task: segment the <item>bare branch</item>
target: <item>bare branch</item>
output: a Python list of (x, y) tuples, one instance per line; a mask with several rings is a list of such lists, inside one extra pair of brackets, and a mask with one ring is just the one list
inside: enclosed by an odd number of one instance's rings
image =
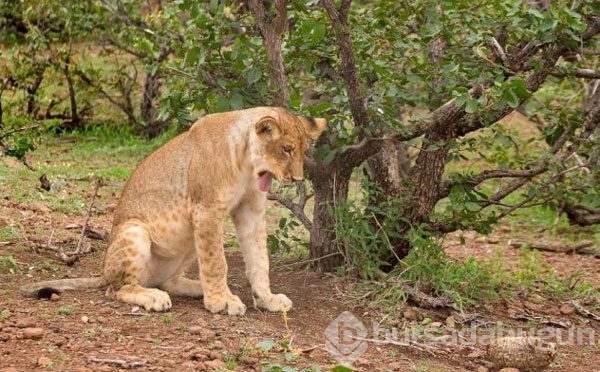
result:
[(550, 74), (557, 77), (573, 77), (589, 79), (600, 79), (600, 70), (586, 69), (576, 69), (572, 71), (554, 71)]
[(321, 4), (327, 11), (335, 32), (339, 47), (338, 50), (340, 61), (340, 73), (344, 82), (344, 86), (348, 97), (349, 106), (355, 123), (358, 127), (365, 127), (369, 125), (369, 119), (367, 113), (364, 97), (361, 96), (358, 76), (357, 65), (355, 61), (353, 46), (348, 19), (348, 14), (351, 4), (350, 0), (343, 0), (339, 11), (332, 0), (321, 0)]
[(563, 206), (563, 210), (566, 214), (568, 218), (570, 223), (574, 225), (587, 226), (596, 224), (600, 224), (600, 209), (594, 209), (590, 208), (580, 205), (570, 205), (568, 204)]
[(307, 193), (306, 184), (303, 182), (296, 182), (296, 191), (299, 199), (297, 203), (294, 203), (293, 198), (279, 193), (269, 193), (267, 197), (270, 200), (276, 200), (282, 205), (289, 209), (296, 218), (310, 231), (312, 227), (312, 223), (304, 211), (307, 201), (313, 196), (308, 194)]
[(78, 255), (82, 253), (83, 240), (86, 235), (86, 230), (88, 230), (88, 225), (91, 215), (95, 200), (98, 195), (98, 192), (101, 186), (103, 186), (103, 178), (96, 178), (93, 192), (89, 203), (85, 221), (82, 226), (80, 235), (79, 239), (75, 253)]
[[(544, 157), (538, 161), (538, 165), (533, 173), (515, 181), (493, 195), (488, 199), (479, 203), (483, 208), (499, 201), (521, 187), (535, 176), (541, 174), (547, 170), (550, 164), (549, 158)], [(585, 127), (585, 129), (557, 160), (559, 163), (562, 162), (578, 150), (581, 146), (593, 133), (600, 125), (600, 109), (599, 107), (591, 117)], [(557, 153), (571, 135), (570, 131), (566, 131), (553, 146), (550, 151), (551, 155)]]
[(492, 50), (497, 57), (501, 60), (504, 66), (508, 66), (509, 62), (508, 58), (505, 53), (503, 48), (495, 37), (491, 37), (490, 43)]

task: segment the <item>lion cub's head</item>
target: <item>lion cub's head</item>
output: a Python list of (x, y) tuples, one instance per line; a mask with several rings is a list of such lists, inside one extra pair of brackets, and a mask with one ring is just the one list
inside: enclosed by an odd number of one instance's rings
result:
[(326, 119), (307, 117), (294, 115), (283, 109), (277, 109), (278, 117), (266, 116), (260, 119), (255, 125), (255, 130), (258, 140), (258, 153), (260, 160), (255, 169), (259, 189), (264, 192), (269, 191), (273, 177), (286, 184), (303, 179), (303, 158), (306, 151), (309, 147), (309, 141), (317, 138), (326, 127)]

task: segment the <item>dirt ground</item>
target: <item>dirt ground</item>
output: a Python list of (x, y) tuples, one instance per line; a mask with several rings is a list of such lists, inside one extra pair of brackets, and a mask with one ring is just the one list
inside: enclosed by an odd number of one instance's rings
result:
[[(70, 267), (59, 261), (53, 252), (32, 249), (52, 239), (52, 243), (70, 251), (78, 245), (79, 226), (86, 218), (85, 207), (76, 214), (53, 209), (43, 202), (19, 202), (0, 194), (0, 227), (17, 231), (15, 238), (0, 242), (0, 257), (13, 257), (12, 261), (0, 261), (0, 372), (42, 370), (71, 371), (114, 371), (128, 369), (155, 371), (231, 370), (244, 371), (329, 371), (339, 363), (328, 351), (326, 329), (344, 310), (352, 313), (368, 330), (365, 339), (375, 339), (373, 327), (396, 327), (401, 337), (386, 343), (367, 342), (367, 349), (351, 365), (356, 371), (486, 371), (493, 367), (486, 359), (484, 346), (464, 343), (440, 344), (409, 343), (401, 335), (407, 330), (429, 330), (441, 340), (462, 330), (464, 336), (474, 324), (489, 330), (500, 322), (511, 328), (546, 327), (565, 332), (569, 329), (588, 329), (595, 333), (583, 344), (559, 345), (558, 353), (549, 371), (600, 372), (600, 323), (583, 315), (571, 304), (528, 294), (490, 304), (483, 304), (464, 310), (419, 308), (415, 303), (398, 303), (398, 317), (383, 316), (352, 295), (356, 283), (332, 275), (317, 274), (300, 265), (274, 262), (272, 272), (272, 291), (286, 293), (294, 303), (292, 311), (284, 315), (265, 312), (253, 308), (249, 287), (245, 279), (241, 254), (233, 250), (228, 253), (230, 287), (249, 307), (245, 317), (214, 315), (203, 309), (201, 299), (174, 297), (171, 312), (152, 313), (111, 300), (100, 291), (66, 292), (53, 300), (35, 300), (21, 297), (17, 291), (22, 284), (52, 278), (98, 275), (106, 245), (105, 241), (85, 239), (93, 250)], [(498, 248), (503, 250), (507, 259), (517, 259), (518, 251), (507, 246), (509, 235), (500, 230), (485, 239), (470, 232), (448, 238), (445, 244), (451, 257), (458, 259), (469, 257), (491, 257)], [(582, 281), (600, 287), (600, 260), (589, 256), (542, 253), (542, 257), (561, 276), (583, 271)], [(109, 232), (113, 207), (122, 183), (103, 187), (88, 225), (98, 232)], [(91, 188), (89, 182), (78, 180), (88, 192)]]

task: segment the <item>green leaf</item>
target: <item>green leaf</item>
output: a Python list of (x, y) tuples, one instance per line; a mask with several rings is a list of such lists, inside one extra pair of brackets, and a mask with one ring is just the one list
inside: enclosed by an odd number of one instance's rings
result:
[(271, 350), (276, 344), (275, 340), (270, 339), (266, 339), (259, 342), (255, 345), (255, 347), (263, 351), (267, 352)]
[(335, 158), (335, 157), (338, 151), (332, 150), (325, 154), (325, 155), (323, 159), (323, 163), (326, 165), (330, 164)]
[(465, 106), (465, 112), (469, 113), (473, 113), (476, 112), (479, 106), (479, 102), (475, 99), (468, 99)]
[(475, 212), (479, 211), (481, 209), (479, 205), (479, 204), (472, 202), (467, 202), (466, 204), (465, 202), (465, 207), (468, 211)]
[(299, 31), (303, 38), (307, 40), (313, 44), (318, 44), (324, 37), (326, 33), (326, 29), (325, 25), (319, 22), (311, 20), (306, 20), (300, 25)]
[(230, 99), (230, 105), (232, 109), (239, 109), (243, 108), (244, 102), (243, 96), (239, 93), (237, 92), (233, 92)]
[(513, 89), (505, 89), (503, 93), (503, 97), (511, 108), (513, 108), (513, 109), (518, 107), (520, 103), (519, 99), (517, 95), (514, 91)]
[(245, 72), (245, 76), (249, 84), (253, 84), (259, 81), (262, 75), (262, 72), (260, 68), (256, 66), (253, 66)]
[(288, 361), (292, 361), (298, 358), (296, 354), (289, 352), (287, 352), (283, 354), (284, 360), (290, 362)]
[(355, 371), (351, 368), (343, 365), (336, 365), (330, 370), (333, 372), (353, 372)]

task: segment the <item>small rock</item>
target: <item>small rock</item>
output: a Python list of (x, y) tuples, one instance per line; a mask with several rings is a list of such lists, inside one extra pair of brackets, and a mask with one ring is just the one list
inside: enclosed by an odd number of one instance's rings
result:
[(360, 358), (354, 362), (359, 366), (363, 367), (367, 367), (371, 366), (371, 362), (367, 359), (363, 358)]
[[(500, 239), (496, 237), (491, 236), (489, 237), (488, 238), (488, 243), (493, 244), (498, 244), (500, 241)], [(484, 366), (483, 368), (485, 368)]]
[(190, 361), (187, 361), (181, 364), (181, 370), (189, 371), (193, 371), (196, 370), (196, 366), (194, 362)]
[(528, 309), (537, 313), (539, 313), (543, 311), (543, 307), (541, 305), (535, 304), (537, 303), (527, 301), (527, 302), (524, 303), (524, 306)]
[(208, 341), (216, 337), (216, 332), (215, 332), (211, 330), (196, 326), (192, 326), (188, 330), (191, 334), (199, 336), (199, 340), (202, 341)]
[(476, 350), (467, 355), (467, 358), (469, 358), (473, 359), (482, 357), (486, 354), (484, 350)]
[(566, 305), (561, 306), (559, 310), (561, 314), (565, 315), (569, 315), (573, 313), (574, 311), (574, 307), (568, 304), (564, 304)]
[(417, 319), (417, 314), (415, 310), (413, 309), (408, 309), (404, 311), (403, 315), (406, 320), (412, 321)]
[(204, 361), (209, 359), (210, 351), (205, 349), (200, 348), (196, 348), (190, 352), (185, 355), (186, 359), (190, 359), (196, 361)]
[(88, 317), (84, 315), (84, 316), (81, 317), (81, 321), (84, 323), (88, 323), (89, 322), (89, 318)]
[(456, 321), (454, 317), (452, 315), (447, 318), (446, 319), (446, 325), (450, 328), (455, 328), (456, 326)]
[(204, 327), (198, 326), (191, 326), (193, 327), (189, 327), (188, 332), (191, 334), (196, 335), (202, 333), (202, 332), (204, 329)]
[(220, 341), (216, 340), (211, 344), (211, 348), (214, 350), (218, 350), (223, 349), (223, 343)]
[(241, 355), (238, 359), (239, 362), (243, 364), (252, 366), (254, 365), (258, 365), (259, 361), (259, 359), (255, 357), (247, 355)]
[(487, 367), (483, 366), (478, 366), (476, 370), (474, 371), (479, 372), (489, 372), (489, 369)]
[(28, 317), (19, 320), (16, 322), (16, 326), (19, 328), (30, 328), (35, 326), (37, 322), (37, 319), (34, 317)]
[(52, 301), (57, 301), (61, 299), (60, 295), (56, 293), (52, 293), (50, 297), (51, 302)]
[(51, 366), (52, 364), (52, 359), (45, 356), (40, 356), (37, 360), (37, 365), (42, 367)]
[(92, 372), (94, 371), (90, 369), (85, 367), (78, 367), (74, 369), (73, 372)]
[(107, 318), (103, 316), (98, 316), (96, 319), (97, 322), (101, 324), (103, 324), (107, 322)]
[(44, 329), (42, 328), (25, 328), (23, 331), (23, 338), (28, 339), (38, 339), (42, 337), (44, 333)]
[(213, 359), (215, 360), (212, 360), (204, 362), (204, 366), (209, 370), (218, 370), (224, 367), (224, 362), (218, 359)]
[(442, 323), (440, 322), (433, 322), (429, 324), (429, 327), (434, 328), (438, 328), (442, 327)]

